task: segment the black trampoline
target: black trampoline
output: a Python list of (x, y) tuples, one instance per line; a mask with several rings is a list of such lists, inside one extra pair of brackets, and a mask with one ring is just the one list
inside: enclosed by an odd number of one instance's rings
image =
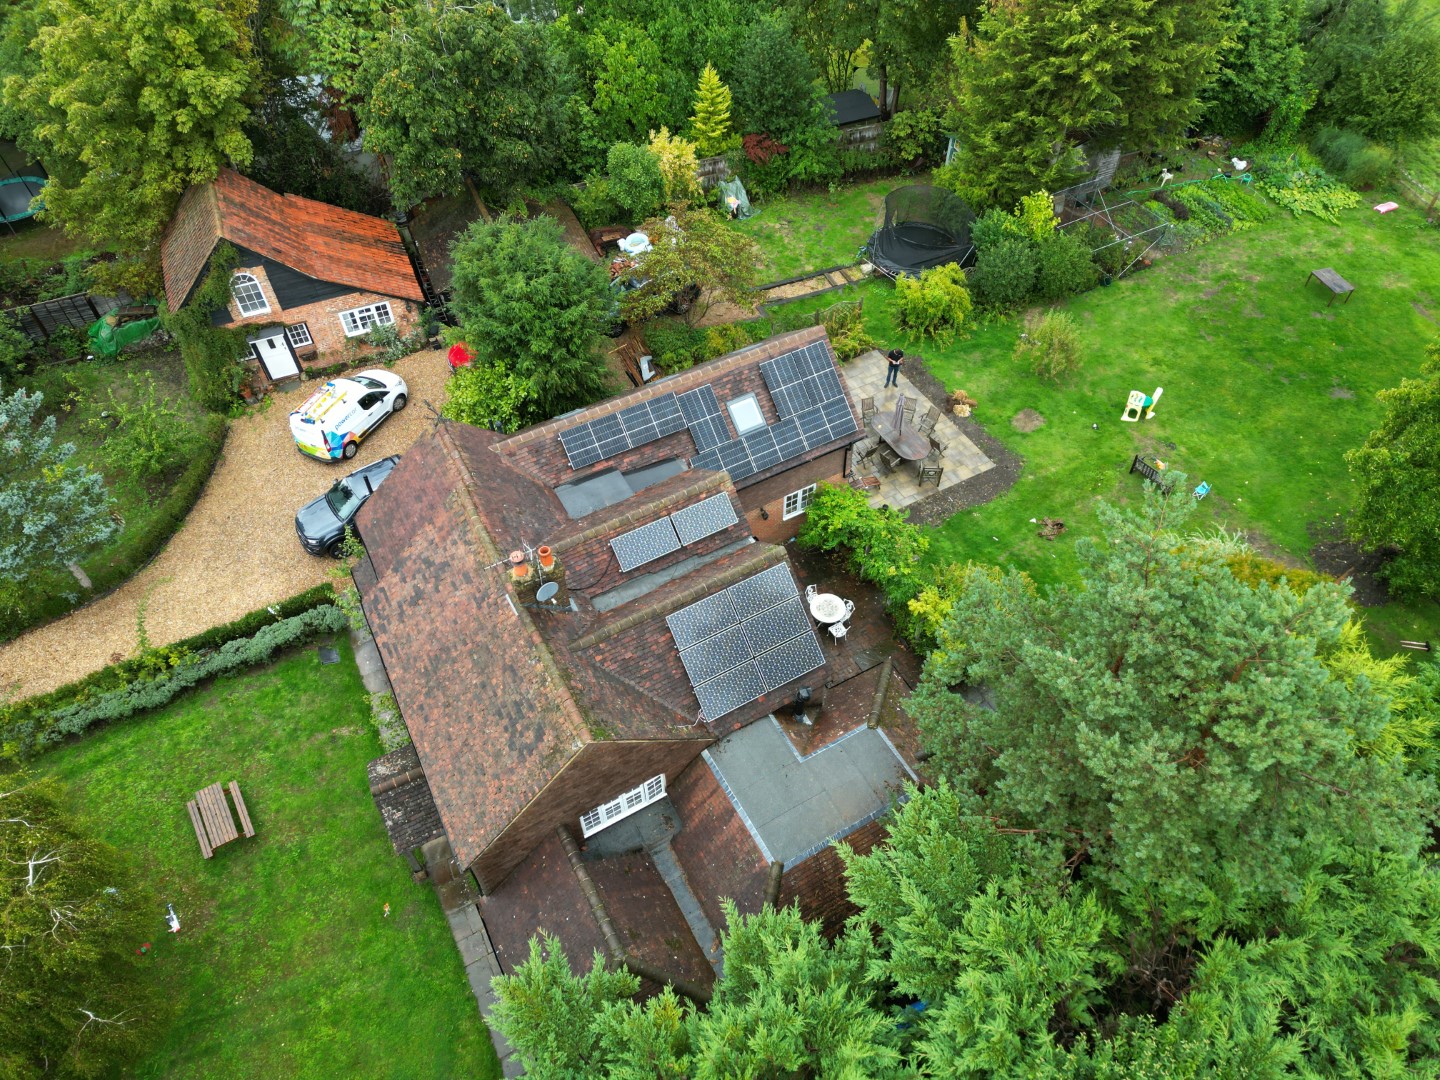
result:
[(894, 190), (886, 197), (884, 223), (871, 237), (867, 248), (870, 261), (882, 273), (892, 278), (901, 274), (917, 274), (924, 269), (948, 263), (969, 264), (975, 256), (970, 237), (970, 227), (977, 216), (964, 202), (947, 190), (925, 185), (911, 185)]

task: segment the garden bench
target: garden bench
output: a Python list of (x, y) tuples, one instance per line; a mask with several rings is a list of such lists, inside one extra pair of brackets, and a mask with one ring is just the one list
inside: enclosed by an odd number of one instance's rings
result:
[(1133, 474), (1138, 472), (1145, 478), (1150, 480), (1168, 492), (1173, 486), (1174, 481), (1159, 465), (1158, 460), (1148, 459), (1136, 453), (1132, 460), (1129, 473)]
[[(238, 838), (241, 834), (237, 827), (223, 786), (218, 781), (196, 793), (196, 797), (186, 804), (204, 859), (211, 858), (215, 849)], [(237, 783), (233, 781), (228, 784), (244, 836), (253, 837), (255, 832)]]

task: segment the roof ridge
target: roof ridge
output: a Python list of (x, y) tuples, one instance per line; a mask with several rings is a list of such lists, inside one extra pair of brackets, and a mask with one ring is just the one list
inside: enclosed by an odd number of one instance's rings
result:
[(751, 353), (763, 351), (771, 354), (764, 358), (769, 360), (791, 349), (776, 346), (789, 341), (806, 342), (828, 337), (824, 324), (800, 328), (767, 338), (662, 379), (631, 390), (566, 415), (541, 422), (494, 444), (496, 453), (505, 453), (505, 448), (525, 446), (544, 436), (589, 420), (618, 412), (633, 405), (669, 393), (682, 393), (710, 381), (714, 373), (725, 371), (753, 360)]
[(657, 519), (656, 512), (666, 510), (696, 495), (727, 486), (729, 479), (726, 472), (698, 469), (692, 471), (705, 474), (682, 490), (650, 501), (627, 512), (615, 515), (577, 534), (561, 537), (552, 546), (557, 553), (562, 553), (605, 534), (621, 525), (633, 524), (642, 520)]
[(577, 653), (601, 643), (621, 632), (662, 613), (668, 614), (716, 592), (760, 571), (789, 560), (783, 548), (772, 544), (757, 542), (752, 553), (728, 568), (706, 576), (700, 581), (662, 601), (644, 605), (616, 620), (605, 624), (568, 645), (571, 652)]
[[(518, 620), (530, 639), (549, 682), (558, 691), (561, 709), (572, 722), (572, 734), (577, 736), (582, 732), (590, 738), (590, 729), (550, 647), (544, 640), (538, 628), (518, 598), (508, 574), (503, 574), (501, 586)], [(471, 524), (481, 548), (493, 564), (504, 561), (500, 551), (485, 525), (484, 518), (478, 509), (477, 486), (474, 475), (450, 432), (450, 421), (442, 420), (437, 427), (437, 440), (449, 462), (459, 475), (463, 494), (462, 509)]]

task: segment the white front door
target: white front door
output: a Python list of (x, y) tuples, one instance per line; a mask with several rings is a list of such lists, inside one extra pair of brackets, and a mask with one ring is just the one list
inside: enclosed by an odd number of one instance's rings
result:
[(277, 380), (299, 374), (299, 365), (282, 328), (277, 329), (262, 336), (251, 339), (251, 343), (270, 380)]

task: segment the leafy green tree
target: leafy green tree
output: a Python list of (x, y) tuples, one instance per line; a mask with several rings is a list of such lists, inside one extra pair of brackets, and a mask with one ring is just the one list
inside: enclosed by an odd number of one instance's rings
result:
[(881, 108), (888, 109), (885, 99), (892, 87), (897, 104), (905, 94), (910, 106), (922, 105), (941, 95), (949, 54), (947, 44), (950, 37), (960, 32), (962, 22), (973, 23), (983, 7), (981, 0), (878, 0), (872, 4), (874, 15), (870, 61), (870, 65), (881, 77)]
[(507, 217), (471, 224), (453, 248), (452, 307), (460, 322), (467, 342), (480, 351), (480, 359), (528, 385), (529, 396), (519, 411), (524, 424), (534, 423), (594, 401), (609, 389), (609, 372), (599, 351), (600, 328), (609, 314), (612, 302), (605, 269), (567, 244), (558, 222), (544, 216), (522, 222)]
[(676, 212), (674, 226), (667, 221), (648, 221), (644, 227), (654, 249), (642, 256), (638, 270), (645, 283), (625, 295), (620, 304), (626, 320), (636, 322), (655, 316), (673, 307), (689, 304), (684, 313), (691, 326), (697, 324), (714, 302), (726, 302), (741, 306), (749, 305), (759, 264), (755, 242), (734, 229), (709, 208)]
[[(1352, 843), (1414, 854), (1420, 844), (1433, 784), (1407, 776), (1400, 761), (1357, 752), (1381, 736), (1390, 717), (1386, 702), (1366, 684), (1350, 687), (1331, 677), (1317, 651), (1335, 644), (1349, 616), (1343, 591), (1318, 584), (1299, 597), (1284, 587), (1252, 589), (1229, 572), (1223, 547), (1179, 532), (1195, 506), (1180, 476), (1168, 495), (1149, 488), (1140, 514), (1100, 507), (1108, 544), (1078, 540), (1081, 585), (1038, 593), (1024, 576), (1012, 573), (999, 582), (974, 574), (956, 608), (965, 622), (948, 630), (965, 644), (930, 663), (911, 707), (944, 775), (952, 777), (969, 807), (1030, 830), (1056, 854), (1090, 860), (1112, 886), (1164, 906), (1227, 905), (1291, 894), (1299, 887), (1307, 851), (1318, 845)], [(959, 683), (988, 687), (994, 708), (971, 705), (951, 689)]]
[(592, 72), (592, 91), (589, 105), (592, 136), (595, 143), (603, 147), (618, 142), (642, 143), (650, 130), (674, 119), (662, 87), (661, 74), (667, 67), (656, 44), (641, 25), (608, 21), (586, 40), (588, 69)]
[(348, 96), (356, 91), (356, 77), (362, 58), (382, 41), (398, 5), (394, 0), (279, 0), (279, 25), (285, 32), (286, 59), (303, 71), (322, 74), (330, 85)]
[(666, 185), (658, 156), (647, 147), (617, 142), (607, 153), (607, 188), (609, 195), (630, 220), (642, 220), (657, 211), (665, 203)]
[(483, 196), (503, 206), (527, 188), (554, 178), (563, 166), (569, 74), (540, 25), (513, 22), (503, 9), (491, 3), (472, 7), (448, 0), (417, 0), (403, 9), (392, 29), (365, 54), (355, 78), (356, 108), (368, 149), (391, 155), (390, 186), (397, 207), (410, 207), (430, 196), (459, 192), (469, 175)]
[[(855, 75), (861, 69), (867, 43), (874, 35), (878, 5), (873, 2), (857, 3), (852, 0), (787, 0), (784, 6), (790, 17), (797, 35), (821, 75), (828, 92), (837, 93), (850, 88)], [(943, 35), (939, 44), (944, 47)]]
[(117, 528), (110, 516), (110, 499), (101, 475), (72, 460), (77, 450), (72, 443), (55, 444), (56, 419), (53, 415), (38, 419), (43, 396), (20, 389), (0, 398), (0, 578), (16, 588), (35, 571), (66, 565), (112, 535)]
[(733, 53), (726, 58), (723, 74), (732, 93), (740, 130), (750, 133), (767, 133), (783, 143), (788, 143), (796, 132), (815, 123), (814, 107), (820, 91), (817, 83), (818, 73), (783, 13), (775, 12), (757, 19), (746, 28)]
[(127, 372), (128, 391), (117, 394), (113, 387), (108, 392), (103, 417), (92, 417), (85, 427), (101, 440), (101, 456), (108, 468), (128, 475), (132, 481), (140, 483), (157, 478), (181, 462), (194, 444), (195, 432), (193, 423), (170, 401), (158, 397), (153, 374)]
[(1398, 546), (1400, 553), (1383, 571), (1390, 588), (1405, 596), (1440, 596), (1440, 463), (1434, 450), (1440, 443), (1440, 344), (1428, 345), (1419, 378), (1402, 380), (1400, 386), (1377, 394), (1386, 416), (1361, 447), (1347, 452), (1346, 459), (1358, 492), (1349, 520), (1352, 537), (1368, 547)]
[(1206, 123), (1224, 133), (1243, 133), (1256, 129), (1266, 117), (1286, 99), (1301, 90), (1304, 79), (1304, 52), (1300, 44), (1301, 6), (1293, 0), (1232, 0), (1225, 20), (1218, 72), (1204, 95), (1208, 101), (1205, 111)]
[(7, 105), (29, 119), (20, 144), (45, 162), (50, 175), (45, 192), (46, 216), (70, 233), (115, 246), (128, 255), (154, 257), (154, 245), (186, 187), (212, 181), (224, 164), (246, 165), (252, 150), (243, 130), (257, 73), (247, 21), (255, 12), (255, 0), (143, 0), (119, 5), (90, 0), (46, 0), (35, 45), (39, 65), (32, 74), (8, 76), (3, 89)]
[(726, 153), (740, 146), (739, 136), (733, 131), (731, 119), (732, 97), (730, 89), (724, 84), (713, 66), (707, 63), (699, 78), (694, 104), (694, 112), (690, 119), (691, 133), (697, 145), (699, 154), (706, 157)]
[(696, 144), (677, 135), (673, 136), (667, 128), (661, 127), (659, 131), (650, 132), (648, 147), (658, 160), (664, 184), (664, 200), (667, 205), (679, 204), (688, 205), (701, 199), (702, 195), (697, 174), (698, 158)]
[(1433, 12), (1413, 0), (1321, 0), (1312, 10), (1305, 29), (1307, 76), (1319, 93), (1310, 116), (1320, 124), (1353, 130), (1384, 143), (1395, 143), (1426, 138), (1440, 132), (1440, 25)]
[[(0, 86), (10, 75), (23, 80), (30, 78), (38, 69), (39, 58), (31, 46), (38, 33), (44, 7), (43, 0), (24, 0), (0, 8)], [(30, 120), (24, 112), (18, 111), (0, 93), (0, 136), (16, 141), (31, 128)]]
[(108, 1075), (133, 1061), (166, 1012), (135, 953), (138, 945), (163, 926), (163, 910), (155, 896), (134, 879), (114, 852), (93, 840), (66, 814), (57, 783), (11, 772), (0, 785), (0, 907), (0, 949), (6, 958), (0, 968), (0, 1077), (86, 1077)]
[(524, 426), (527, 418), (533, 411), (531, 404), (533, 396), (529, 380), (504, 367), (498, 358), (477, 359), (455, 372), (446, 385), (445, 398), (440, 411), (447, 418), (479, 427), (507, 432), (513, 432)]

